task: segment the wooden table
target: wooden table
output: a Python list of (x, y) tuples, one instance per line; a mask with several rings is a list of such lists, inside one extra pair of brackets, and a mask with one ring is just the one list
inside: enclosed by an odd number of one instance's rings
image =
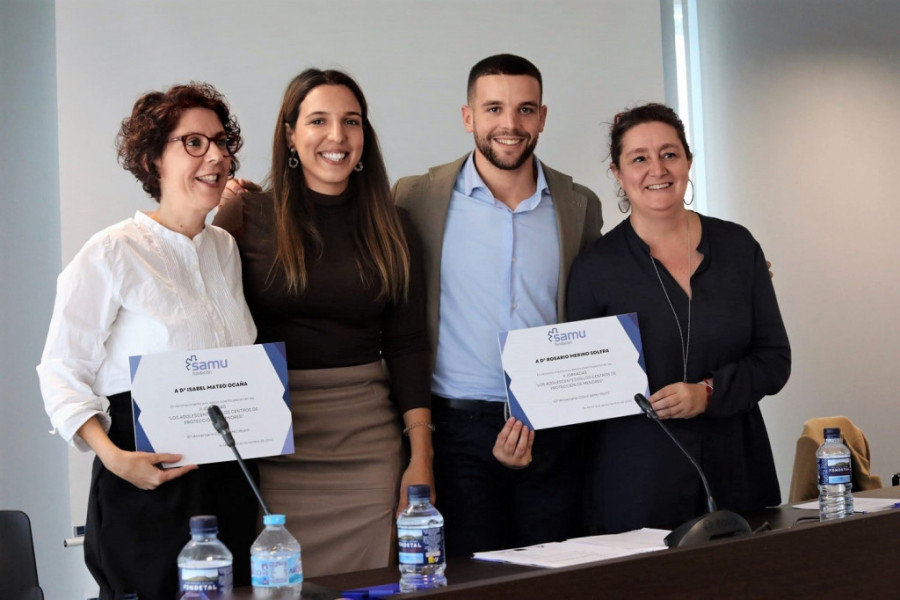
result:
[[(515, 600), (570, 598), (586, 599), (647, 598), (679, 599), (712, 598), (792, 599), (846, 596), (900, 598), (900, 587), (893, 579), (899, 571), (894, 563), (900, 555), (900, 509), (820, 523), (816, 519), (800, 520), (817, 514), (785, 506), (746, 516), (754, 530), (768, 523), (772, 530), (761, 531), (749, 537), (714, 541), (698, 547), (675, 549), (557, 569), (543, 569), (463, 559), (450, 559), (447, 570), (448, 587), (399, 596), (393, 598), (423, 598), (497, 600), (511, 598)], [(330, 600), (341, 597), (337, 591), (388, 583), (400, 579), (396, 567), (314, 578), (304, 584), (304, 600)], [(860, 494), (872, 497), (900, 497), (900, 488), (885, 488)], [(235, 599), (253, 599), (252, 590), (236, 590)]]

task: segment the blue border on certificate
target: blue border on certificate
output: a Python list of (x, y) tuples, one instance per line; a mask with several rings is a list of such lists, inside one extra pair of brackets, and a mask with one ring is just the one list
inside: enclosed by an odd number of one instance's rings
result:
[(507, 399), (509, 406), (509, 415), (519, 415), (517, 418), (526, 426), (530, 429), (533, 429), (533, 426), (527, 415), (512, 391), (511, 386), (511, 378), (504, 371), (507, 389)]
[[(638, 363), (645, 375), (647, 372), (638, 322), (637, 313), (629, 313), (616, 316), (638, 353)], [(645, 391), (645, 395), (649, 395), (649, 388)]]
[(285, 390), (283, 396), (283, 400), (288, 408), (290, 408), (290, 401), (288, 385), (288, 375), (285, 342), (274, 342), (272, 343), (266, 343), (262, 344), (263, 347)]
[[(522, 415), (519, 419), (531, 430), (533, 426), (512, 390), (511, 385), (512, 381), (509, 375), (504, 371), (505, 382), (507, 394), (507, 403), (509, 407), (508, 411), (510, 415)], [(505, 348), (509, 332), (505, 331), (498, 334), (501, 354)]]
[[(264, 343), (262, 345), (270, 361), (284, 388), (283, 399), (289, 410), (291, 406), (290, 401), (290, 394), (288, 382), (288, 373), (285, 342), (274, 342), (272, 343)], [(282, 448), (282, 454), (288, 454), (294, 452), (293, 428), (290, 428), (287, 433)]]
[[(148, 453), (157, 451), (153, 447), (144, 430), (140, 421), (141, 408), (132, 393), (131, 400), (133, 414), (132, 421), (134, 425), (135, 447), (141, 449), (147, 449)], [(140, 365), (142, 355), (129, 356), (129, 364), (131, 379), (132, 382)]]

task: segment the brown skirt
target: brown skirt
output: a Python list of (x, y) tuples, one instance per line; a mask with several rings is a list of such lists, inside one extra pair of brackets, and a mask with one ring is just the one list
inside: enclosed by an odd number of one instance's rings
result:
[(286, 515), (286, 526), (301, 544), (304, 577), (312, 577), (388, 566), (391, 556), (391, 541), (401, 473), (402, 449), (400, 423), (396, 409), (389, 399), (389, 390), (382, 363), (377, 362), (352, 367), (289, 371), (295, 452), (289, 455), (259, 460), (261, 492), (270, 512)]

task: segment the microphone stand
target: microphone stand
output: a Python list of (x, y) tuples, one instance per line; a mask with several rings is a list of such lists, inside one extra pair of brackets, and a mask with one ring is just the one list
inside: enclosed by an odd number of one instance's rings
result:
[(645, 396), (637, 393), (634, 398), (636, 402), (647, 417), (656, 422), (687, 458), (698, 472), (706, 492), (708, 512), (686, 522), (675, 529), (665, 538), (666, 545), (670, 547), (680, 547), (697, 545), (713, 539), (750, 535), (751, 530), (746, 520), (735, 512), (724, 510), (718, 510), (705, 474), (697, 462), (659, 418), (652, 406)]
[(271, 514), (262, 498), (257, 486), (247, 468), (245, 463), (236, 447), (230, 428), (226, 419), (220, 408), (216, 405), (210, 405), (208, 408), (208, 414), (216, 430), (223, 438), (226, 444), (230, 447), (234, 454), (240, 467), (258, 500), (263, 510), (265, 515)]

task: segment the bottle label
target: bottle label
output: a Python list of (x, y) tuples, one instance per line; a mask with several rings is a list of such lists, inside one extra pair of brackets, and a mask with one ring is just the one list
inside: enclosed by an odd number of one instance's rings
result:
[(232, 564), (216, 568), (199, 568), (179, 567), (180, 596), (181, 600), (194, 599), (212, 599), (226, 598), (232, 592), (233, 584)]
[(443, 527), (431, 527), (429, 528), (398, 528), (399, 548), (399, 563), (407, 565), (432, 565), (444, 562), (444, 542)]
[(819, 485), (824, 485), (847, 484), (851, 483), (851, 460), (849, 455), (845, 457), (831, 458), (822, 458), (818, 459), (818, 481)]
[(251, 582), (254, 587), (281, 587), (303, 583), (302, 565), (300, 555), (294, 555), (281, 558), (262, 556), (251, 556)]

